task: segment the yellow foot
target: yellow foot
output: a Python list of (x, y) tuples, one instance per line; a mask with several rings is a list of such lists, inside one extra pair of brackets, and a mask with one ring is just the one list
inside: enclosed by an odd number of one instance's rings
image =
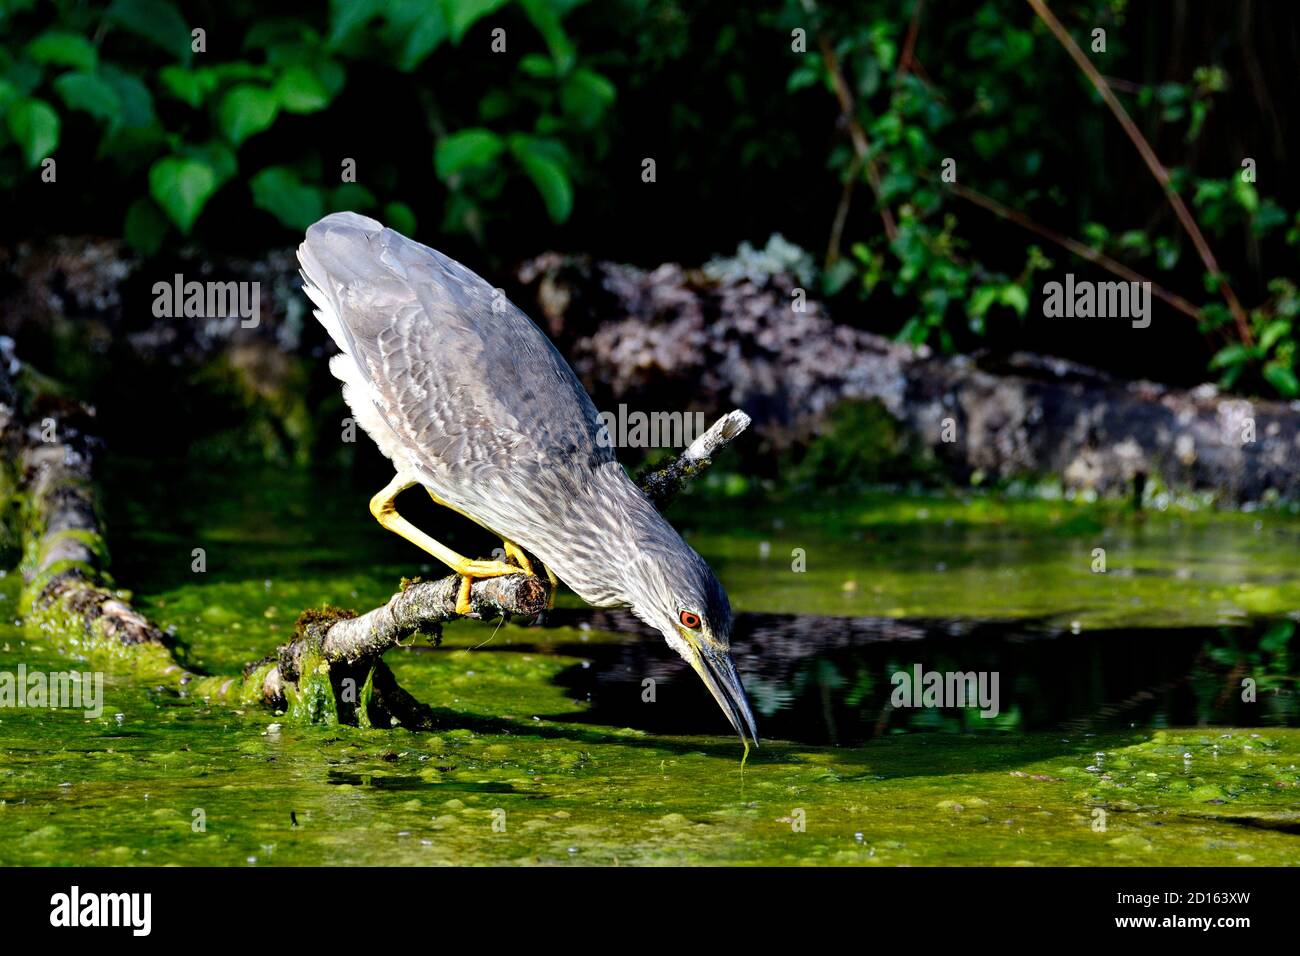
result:
[(520, 569), (530, 576), (534, 576), (535, 574), (532, 564), (523, 549), (510, 540), (502, 538), (502, 542), (507, 557), (514, 560)]
[(521, 569), (513, 565), (498, 561), (484, 560), (467, 560), (452, 569), (461, 575), (456, 606), (456, 613), (462, 616), (471, 614), (470, 594), (473, 581), (480, 578), (496, 577), (519, 573)]
[[(472, 613), (470, 598), (473, 581), (480, 577), (498, 576), (517, 573), (522, 570), (529, 576), (535, 576), (531, 565), (521, 568), (499, 562), (480, 561), (470, 562), (465, 566), (471, 568), (470, 573), (463, 573), (458, 588), (455, 612), (462, 617)], [(550, 610), (554, 608), (555, 595), (558, 588), (558, 580), (550, 569), (543, 565), (543, 569), (550, 584), (546, 609)], [(478, 569), (488, 569), (492, 573), (484, 574)], [(497, 570), (504, 567), (505, 571)]]

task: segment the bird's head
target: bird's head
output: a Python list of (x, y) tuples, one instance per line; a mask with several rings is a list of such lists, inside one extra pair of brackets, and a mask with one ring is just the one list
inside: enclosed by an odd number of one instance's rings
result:
[(630, 561), (625, 569), (632, 610), (643, 621), (661, 631), (667, 642), (699, 675), (743, 742), (747, 735), (757, 746), (758, 740), (754, 717), (730, 650), (733, 616), (726, 593), (708, 565), (694, 550), (678, 539), (675, 547), (645, 552)]

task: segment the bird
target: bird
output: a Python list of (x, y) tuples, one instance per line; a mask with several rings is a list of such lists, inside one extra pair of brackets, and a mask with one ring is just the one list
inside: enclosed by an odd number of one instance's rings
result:
[[(535, 574), (534, 555), (554, 588), (557, 578), (591, 606), (626, 608), (657, 631), (699, 676), (746, 747), (758, 739), (755, 719), (730, 649), (734, 618), (727, 594), (707, 562), (688, 545), (621, 467), (591, 397), (550, 339), (500, 291), (458, 261), (355, 212), (335, 212), (310, 225), (298, 250), (303, 286), (318, 319), (340, 351), (328, 363), (357, 422), (394, 466), (394, 478), (370, 500), (370, 510), (380, 524), (449, 566), (461, 578), (456, 612), (469, 614), (469, 589), (474, 579), (518, 573)], [(422, 487), (435, 502), (468, 518), (502, 540), (506, 560), (473, 559), (460, 554), (413, 525), (396, 510), (398, 494)]]

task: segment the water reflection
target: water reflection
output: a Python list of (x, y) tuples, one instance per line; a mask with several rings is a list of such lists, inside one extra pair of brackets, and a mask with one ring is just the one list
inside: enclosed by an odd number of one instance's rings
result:
[[(1124, 727), (1300, 725), (1295, 659), (1297, 625), (1292, 619), (1259, 620), (1240, 627), (1097, 630), (1078, 634), (1051, 622), (826, 617), (805, 615), (739, 614), (732, 646), (765, 737), (850, 747), (880, 734), (901, 731), (989, 732), (1058, 729), (1075, 733)], [(657, 635), (623, 611), (555, 611), (550, 623), (634, 634), (625, 643), (552, 645), (550, 651), (584, 658), (592, 663), (567, 669), (558, 678), (571, 695), (592, 705), (579, 720), (662, 733), (726, 732), (725, 722), (704, 689)], [(954, 698), (911, 690), (918, 664), (925, 678), (933, 671), (948, 678), (941, 690), (968, 686), (960, 675), (996, 677), (996, 717), (982, 717), (978, 706), (942, 706)], [(941, 706), (897, 707), (898, 700)], [(646, 679), (653, 679), (653, 702), (648, 697)]]

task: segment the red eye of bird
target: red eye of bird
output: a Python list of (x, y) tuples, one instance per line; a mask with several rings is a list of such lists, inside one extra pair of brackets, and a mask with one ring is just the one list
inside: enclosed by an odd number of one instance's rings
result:
[(680, 620), (683, 626), (693, 630), (698, 629), (701, 623), (699, 616), (689, 611), (680, 611)]

